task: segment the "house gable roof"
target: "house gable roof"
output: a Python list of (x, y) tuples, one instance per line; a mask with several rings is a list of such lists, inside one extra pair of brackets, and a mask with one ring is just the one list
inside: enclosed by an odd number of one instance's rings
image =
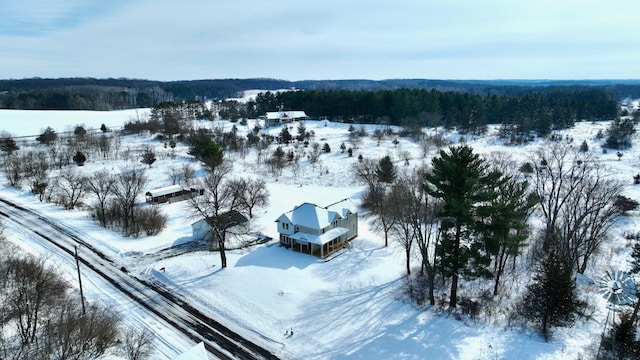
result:
[(309, 203), (305, 203), (294, 209), (292, 219), (294, 224), (316, 229), (321, 229), (328, 226), (339, 217), (338, 213), (321, 208), (314, 204)]
[(327, 227), (336, 220), (347, 217), (350, 213), (357, 213), (357, 208), (353, 202), (349, 199), (345, 199), (325, 207), (320, 207), (311, 203), (304, 203), (294, 208), (293, 210), (283, 214), (274, 221), (279, 222), (284, 222), (313, 229), (322, 229)]
[(292, 220), (290, 216), (291, 212), (288, 212), (283, 214), (274, 221), (279, 222), (293, 223), (292, 222)]

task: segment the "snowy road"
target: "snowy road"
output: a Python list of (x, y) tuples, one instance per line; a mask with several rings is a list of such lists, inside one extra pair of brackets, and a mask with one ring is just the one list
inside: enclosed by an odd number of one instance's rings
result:
[(267, 350), (248, 341), (216, 321), (205, 316), (198, 310), (155, 285), (146, 283), (129, 275), (124, 267), (120, 267), (90, 244), (84, 236), (72, 229), (50, 220), (37, 212), (0, 197), (0, 215), (18, 227), (32, 243), (36, 243), (59, 262), (71, 268), (75, 268), (74, 252), (77, 246), (83, 279), (83, 287), (90, 287), (91, 291), (101, 291), (103, 296), (107, 296), (122, 311), (127, 311), (123, 316), (126, 322), (140, 326), (141, 322), (151, 330), (162, 329), (157, 338), (157, 351), (168, 358), (174, 357), (181, 351), (175, 347), (176, 338), (181, 339), (177, 343), (191, 342), (193, 344), (203, 341), (208, 352), (217, 358), (242, 359), (276, 359), (274, 355)]

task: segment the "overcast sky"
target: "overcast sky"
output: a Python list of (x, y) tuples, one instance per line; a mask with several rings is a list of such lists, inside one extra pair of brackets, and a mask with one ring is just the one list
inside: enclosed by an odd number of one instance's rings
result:
[(156, 80), (171, 80), (263, 77), (290, 80), (319, 79), (369, 79), (412, 78), (449, 79), (640, 79), (640, 7), (636, 0), (358, 0), (75, 0), (0, 0), (0, 79), (39, 77), (121, 77)]

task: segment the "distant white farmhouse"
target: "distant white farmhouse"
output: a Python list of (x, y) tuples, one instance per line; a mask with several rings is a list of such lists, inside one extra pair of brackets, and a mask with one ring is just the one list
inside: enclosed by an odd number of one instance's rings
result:
[[(238, 211), (233, 210), (233, 211), (222, 213), (217, 220), (226, 230), (227, 234), (237, 235), (246, 234), (249, 230), (249, 219)], [(215, 220), (209, 219), (203, 219), (199, 220), (191, 225), (192, 229), (192, 235), (195, 240), (211, 240), (212, 232), (210, 222)]]
[(304, 203), (296, 207), (291, 211), (283, 214), (276, 220), (280, 244), (293, 250), (317, 256), (323, 258), (342, 248), (347, 242), (358, 235), (358, 221), (357, 208), (351, 200), (345, 199), (324, 208), (311, 203)]
[(269, 127), (277, 125), (283, 123), (287, 123), (293, 121), (303, 120), (307, 119), (307, 114), (303, 111), (280, 111), (276, 112), (267, 112), (264, 118), (265, 123), (265, 127)]

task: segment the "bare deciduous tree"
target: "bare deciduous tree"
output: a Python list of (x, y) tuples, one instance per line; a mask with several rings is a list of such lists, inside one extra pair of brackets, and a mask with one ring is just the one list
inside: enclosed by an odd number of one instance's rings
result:
[(128, 360), (142, 360), (150, 358), (153, 354), (154, 350), (153, 346), (155, 341), (154, 334), (146, 328), (139, 330), (129, 326), (124, 333), (123, 350)]
[(602, 169), (596, 165), (590, 171), (589, 177), (579, 186), (579, 190), (572, 193), (569, 197), (568, 206), (562, 210), (559, 227), (557, 228), (560, 248), (559, 255), (579, 273), (584, 273), (592, 256), (600, 250), (601, 245), (607, 237), (609, 230), (620, 213), (615, 204), (615, 199), (622, 193), (623, 184), (613, 179), (607, 179)]
[(588, 153), (581, 153), (564, 143), (556, 143), (538, 151), (534, 163), (533, 183), (536, 194), (539, 199), (546, 226), (543, 238), (543, 249), (556, 252), (560, 258), (575, 270), (581, 273), (585, 271), (589, 260), (599, 249), (618, 213), (614, 203), (615, 198), (622, 192), (622, 186), (618, 181), (607, 179), (603, 168), (590, 157)]
[(183, 176), (184, 182), (187, 184), (192, 184), (194, 180), (195, 176), (195, 171), (191, 165), (187, 163), (182, 166)]
[(117, 180), (116, 177), (106, 170), (101, 170), (93, 175), (92, 177), (87, 178), (86, 185), (86, 190), (96, 196), (96, 214), (100, 222), (101, 226), (106, 227), (106, 216), (105, 211), (108, 199), (112, 192), (112, 189), (115, 185)]
[(408, 174), (402, 174), (394, 183), (391, 187), (385, 204), (386, 210), (393, 218), (393, 223), (390, 229), (390, 234), (393, 239), (403, 247), (405, 254), (405, 263), (407, 275), (411, 275), (410, 259), (411, 261), (411, 252), (416, 235), (416, 229), (413, 220), (420, 211), (421, 202), (419, 188), (419, 183), (412, 180)]
[(120, 154), (122, 147), (122, 140), (120, 134), (121, 133), (115, 133), (115, 134), (112, 139), (111, 143), (113, 146), (114, 158), (117, 159), (120, 155)]
[(558, 143), (552, 143), (548, 147), (540, 149), (535, 155), (533, 167), (533, 180), (535, 191), (540, 201), (540, 205), (545, 221), (545, 228), (543, 240), (544, 249), (550, 248), (553, 244), (558, 222), (561, 216), (561, 211), (566, 205), (572, 192), (577, 191), (577, 185), (585, 181), (587, 167), (581, 165), (585, 162), (581, 154), (579, 159), (568, 146)]
[(23, 180), (23, 172), (24, 174), (23, 166), (22, 157), (16, 154), (9, 156), (5, 157), (3, 163), (4, 172), (10, 186), (16, 187), (20, 187)]
[(67, 169), (62, 171), (59, 177), (58, 190), (61, 202), (67, 209), (74, 209), (82, 199), (85, 194), (87, 181), (86, 177), (71, 169)]
[(390, 233), (392, 238), (398, 242), (404, 248), (407, 274), (411, 274), (410, 259), (415, 244), (419, 250), (418, 257), (420, 261), (420, 273), (415, 277), (415, 281), (408, 277), (409, 284), (408, 293), (415, 301), (421, 304), (428, 299), (431, 306), (435, 304), (434, 290), (436, 285), (435, 278), (438, 269), (437, 260), (438, 248), (440, 241), (439, 220), (436, 215), (442, 206), (442, 202), (427, 193), (422, 183), (425, 172), (423, 168), (407, 173), (400, 173), (397, 180), (390, 188), (387, 204), (389, 213), (393, 218)]
[(253, 218), (253, 211), (255, 207), (263, 207), (269, 205), (269, 193), (266, 187), (266, 182), (262, 179), (241, 179), (244, 195), (243, 193), (242, 198), (243, 204), (248, 213), (249, 218)]
[(318, 162), (321, 152), (321, 148), (320, 144), (316, 142), (312, 142), (308, 157), (311, 164), (315, 164)]
[[(44, 260), (31, 257), (10, 256), (0, 259), (0, 357), (18, 359), (32, 358), (41, 359), (83, 359), (100, 357), (112, 346), (116, 343), (118, 336), (118, 317), (101, 306), (90, 305), (85, 314), (79, 305), (80, 300), (67, 293), (69, 286), (57, 272), (46, 264)], [(3, 332), (6, 327), (14, 327), (11, 331)]]
[[(418, 247), (421, 263), (421, 274), (426, 278), (427, 296), (431, 305), (435, 305), (435, 298), (434, 293), (435, 285), (435, 278), (437, 271), (437, 259), (438, 249), (440, 242), (439, 219), (436, 215), (441, 210), (442, 202), (426, 193), (423, 189), (419, 211), (412, 214), (412, 220), (416, 233), (416, 243)], [(422, 177), (423, 172), (417, 172)]]
[(41, 202), (45, 198), (44, 194), (45, 190), (48, 185), (48, 175), (50, 166), (46, 151), (38, 150), (40, 151), (31, 151), (26, 153), (22, 159), (23, 163), (22, 165), (23, 173), (23, 177), (28, 181), (32, 193), (38, 195)]
[(32, 257), (11, 257), (3, 262), (0, 271), (1, 287), (4, 291), (2, 307), (8, 310), (9, 318), (16, 326), (16, 331), (23, 345), (35, 342), (40, 327), (47, 319), (46, 315), (58, 306), (60, 301), (65, 295), (68, 286), (57, 273), (47, 266), (43, 260)]
[(106, 135), (103, 134), (99, 136), (98, 143), (98, 147), (103, 158), (108, 158), (108, 156), (111, 150), (111, 144), (112, 142), (110, 137)]
[(60, 169), (71, 164), (74, 156), (75, 152), (72, 147), (62, 142), (56, 142), (56, 145), (49, 148), (49, 151), (51, 166)]
[(370, 190), (376, 188), (379, 182), (377, 172), (377, 162), (371, 159), (364, 159), (356, 164), (355, 162), (354, 169), (357, 178), (365, 182), (368, 186)]
[(491, 165), (492, 170), (501, 172), (504, 176), (514, 176), (514, 177), (519, 175), (518, 164), (509, 153), (502, 151), (493, 151), (486, 157), (488, 161)]
[(388, 246), (388, 242), (389, 232), (394, 222), (394, 217), (388, 210), (387, 204), (388, 198), (385, 188), (380, 183), (378, 175), (378, 162), (368, 159), (364, 159), (354, 165), (354, 169), (356, 176), (368, 185), (368, 189), (363, 198), (362, 207), (370, 211), (364, 214), (377, 218), (374, 224), (374, 228), (384, 231), (385, 246)]
[(84, 314), (76, 305), (79, 300), (67, 297), (65, 302), (52, 315), (46, 326), (40, 342), (43, 346), (44, 353), (53, 355), (59, 359), (76, 359), (97, 358), (105, 354), (109, 348), (115, 345), (118, 340), (118, 331), (119, 318), (105, 307), (94, 305), (89, 306)]
[(122, 229), (125, 234), (137, 233), (135, 219), (134, 209), (137, 196), (139, 195), (147, 184), (148, 180), (143, 170), (135, 169), (129, 169), (127, 170), (123, 170), (120, 175), (116, 177), (116, 181), (111, 190), (122, 213)]
[(385, 188), (381, 186), (377, 186), (367, 191), (362, 200), (362, 207), (370, 211), (369, 213), (365, 213), (364, 216), (371, 216), (376, 219), (373, 223), (374, 229), (384, 232), (385, 246), (388, 246), (389, 233), (394, 224), (396, 218), (390, 210), (390, 208), (387, 204), (389, 200)]
[(228, 214), (234, 211), (239, 211), (243, 209), (243, 201), (241, 197), (243, 193), (238, 188), (237, 183), (233, 180), (227, 180), (227, 176), (231, 173), (232, 165), (226, 161), (223, 162), (209, 171), (202, 181), (202, 186), (205, 191), (204, 195), (191, 198), (192, 218), (200, 220), (204, 218), (209, 227), (209, 235), (212, 250), (220, 251), (221, 265), (224, 269), (227, 265), (226, 250), (227, 232), (233, 224), (230, 223)]
[(169, 166), (167, 170), (168, 175), (171, 180), (173, 185), (175, 185), (179, 183), (182, 178), (182, 172), (180, 168), (176, 166)]

